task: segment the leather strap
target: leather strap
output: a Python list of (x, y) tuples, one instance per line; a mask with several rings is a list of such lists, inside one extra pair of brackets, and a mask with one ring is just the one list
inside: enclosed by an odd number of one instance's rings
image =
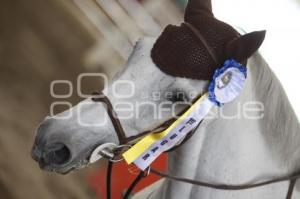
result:
[(203, 36), (198, 29), (197, 29), (191, 24), (186, 22), (182, 23), (188, 28), (190, 29), (193, 34), (194, 32), (194, 34), (201, 42), (205, 47), (208, 52), (213, 60), (217, 66), (220, 66), (222, 64), (218, 59), (216, 55), (215, 50), (208, 44), (206, 39)]
[(106, 183), (106, 187), (107, 199), (111, 199), (111, 182), (113, 167), (113, 162), (109, 161), (108, 163), (107, 170)]
[(287, 195), (286, 198), (287, 199), (292, 199), (292, 196), (296, 182), (297, 182), (297, 179), (292, 179), (290, 182)]
[(178, 181), (195, 185), (214, 189), (231, 191), (242, 190), (251, 189), (268, 185), (272, 184), (286, 181), (290, 180), (289, 190), (288, 191), (286, 199), (291, 199), (294, 187), (295, 187), (296, 180), (300, 178), (300, 173), (297, 173), (293, 175), (285, 177), (281, 177), (274, 179), (252, 184), (233, 185), (223, 184), (216, 184), (200, 181), (184, 178), (173, 176), (171, 176), (167, 174), (157, 170), (150, 168), (150, 172), (161, 177), (168, 178), (168, 179)]
[[(99, 92), (95, 92), (91, 95), (93, 95), (92, 100), (96, 102), (100, 102), (105, 103), (108, 114), (113, 125), (119, 140), (120, 144), (120, 145), (125, 144), (127, 144), (147, 135), (151, 133), (157, 133), (161, 132), (167, 128), (179, 117), (187, 111), (190, 106), (188, 106), (181, 111), (176, 117), (173, 117), (168, 120), (164, 122), (160, 125), (151, 130), (140, 133), (138, 135), (127, 137), (119, 119), (118, 118), (117, 114), (114, 110), (113, 106), (107, 96), (105, 96), (100, 90)], [(196, 101), (202, 96), (200, 95), (194, 99), (191, 104), (192, 104)], [(186, 139), (190, 138), (191, 136), (192, 135), (188, 135)], [(193, 131), (195, 131), (196, 130), (192, 130), (189, 134)]]
[(128, 199), (133, 190), (136, 186), (142, 179), (143, 178), (147, 176), (144, 171), (140, 171), (140, 173), (139, 174), (131, 184), (127, 190), (123, 198), (124, 199)]
[(126, 135), (124, 131), (120, 121), (109, 99), (101, 92), (94, 92), (93, 95), (94, 96), (92, 99), (93, 101), (98, 102), (102, 102), (106, 105), (107, 111), (108, 114), (116, 132), (120, 143), (120, 145), (128, 143), (127, 142)]

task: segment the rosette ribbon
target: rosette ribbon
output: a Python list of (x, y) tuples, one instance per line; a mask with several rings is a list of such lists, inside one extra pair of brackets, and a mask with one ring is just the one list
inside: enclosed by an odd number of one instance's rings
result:
[(213, 106), (219, 107), (227, 103), (230, 103), (240, 95), (244, 87), (247, 76), (247, 68), (236, 61), (232, 59), (225, 61), (224, 65), (216, 70), (210, 83), (208, 88), (208, 92), (200, 97), (191, 107), (165, 130), (159, 133), (153, 133), (146, 136), (124, 153), (122, 155), (128, 164), (134, 163), (139, 169), (144, 170), (150, 166), (152, 162), (164, 152), (175, 146), (182, 141), (184, 137), (199, 125), (199, 124), (210, 111)]

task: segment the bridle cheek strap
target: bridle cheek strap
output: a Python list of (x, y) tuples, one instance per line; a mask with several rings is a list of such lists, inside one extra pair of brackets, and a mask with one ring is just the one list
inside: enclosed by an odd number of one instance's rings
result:
[(105, 104), (106, 106), (107, 112), (109, 116), (113, 126), (115, 130), (119, 140), (119, 144), (122, 145), (127, 143), (127, 140), (126, 135), (119, 119), (109, 99), (100, 91), (101, 92), (94, 92), (93, 95), (92, 100), (95, 102), (101, 102)]
[[(104, 94), (100, 91), (96, 92), (95, 92), (91, 95), (94, 97), (90, 98), (95, 102), (100, 102), (106, 105), (106, 109), (113, 126), (118, 137), (119, 143), (121, 145), (125, 145), (138, 139), (148, 134), (162, 131), (164, 130), (172, 124), (176, 119), (177, 118), (172, 118), (164, 122), (160, 125), (151, 130), (142, 132), (137, 135), (127, 137), (120, 121), (114, 109), (112, 104), (106, 95)], [(183, 111), (178, 114), (179, 115), (183, 113), (186, 109), (183, 110)]]

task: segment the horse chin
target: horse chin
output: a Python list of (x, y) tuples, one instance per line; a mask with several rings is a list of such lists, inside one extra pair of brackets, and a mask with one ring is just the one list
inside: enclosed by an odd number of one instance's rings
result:
[(71, 167), (73, 168), (64, 169), (60, 170), (55, 170), (54, 168), (53, 172), (54, 172), (61, 175), (66, 175), (76, 170), (74, 169), (76, 168)]
[(41, 169), (49, 172), (53, 172), (58, 174), (65, 175), (70, 173), (76, 171), (80, 170), (88, 165), (89, 161), (86, 159), (82, 160), (81, 160), (76, 163), (70, 163), (67, 165), (59, 166), (55, 167), (51, 166), (45, 166), (45, 167), (40, 165), (40, 167)]

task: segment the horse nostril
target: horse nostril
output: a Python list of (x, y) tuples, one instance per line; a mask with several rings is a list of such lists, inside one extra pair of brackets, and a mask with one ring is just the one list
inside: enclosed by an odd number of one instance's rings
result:
[(59, 143), (52, 145), (48, 150), (44, 157), (46, 163), (60, 165), (65, 163), (70, 159), (71, 153), (67, 146), (63, 144)]

